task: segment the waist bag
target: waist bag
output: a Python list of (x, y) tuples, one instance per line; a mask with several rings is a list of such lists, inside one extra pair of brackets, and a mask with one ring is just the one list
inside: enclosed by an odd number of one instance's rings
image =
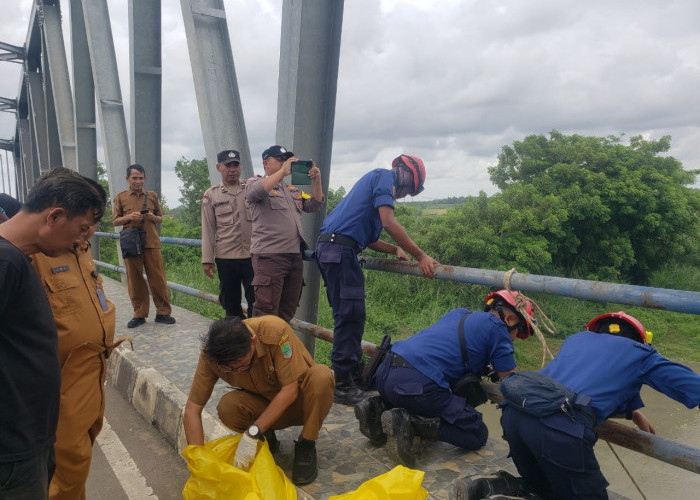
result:
[(362, 385), (364, 390), (371, 390), (374, 388), (375, 378), (375, 374), (378, 367), (384, 359), (386, 354), (391, 350), (391, 336), (387, 333), (383, 338), (379, 346), (375, 350), (364, 369), (362, 375)]
[(467, 312), (460, 320), (458, 331), (461, 351), (463, 363), (466, 371), (465, 375), (451, 384), (451, 390), (453, 394), (465, 398), (468, 404), (474, 408), (484, 403), (488, 400), (486, 393), (481, 386), (481, 377), (471, 371), (468, 365), (468, 357), (464, 333), (464, 323), (467, 316), (471, 313)]
[[(143, 226), (143, 220), (142, 223), (139, 227), (132, 227), (122, 230), (119, 235), (119, 242), (123, 258), (132, 258), (137, 257), (143, 254), (143, 250), (145, 246), (146, 237), (146, 233), (142, 226)], [(142, 211), (147, 209), (148, 192), (146, 190)]]
[(536, 417), (544, 417), (560, 412), (568, 413), (571, 418), (574, 404), (585, 405), (590, 402), (590, 397), (578, 394), (547, 375), (540, 372), (526, 371), (519, 371), (507, 375), (500, 384), (500, 389), (504, 399), (503, 403), (509, 405), (518, 410)]

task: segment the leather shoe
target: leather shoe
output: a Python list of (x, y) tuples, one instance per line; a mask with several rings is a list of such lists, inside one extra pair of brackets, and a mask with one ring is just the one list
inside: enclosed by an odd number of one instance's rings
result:
[(315, 441), (307, 440), (300, 436), (295, 443), (295, 451), (292, 469), (292, 482), (297, 485), (302, 485), (310, 483), (316, 479), (318, 472), (317, 457), (315, 445)]
[(134, 317), (127, 323), (127, 327), (130, 328), (135, 328), (142, 325), (146, 322), (145, 318), (138, 318)]
[(168, 324), (173, 324), (177, 321), (170, 315), (156, 315), (155, 320), (155, 322), (159, 323)]

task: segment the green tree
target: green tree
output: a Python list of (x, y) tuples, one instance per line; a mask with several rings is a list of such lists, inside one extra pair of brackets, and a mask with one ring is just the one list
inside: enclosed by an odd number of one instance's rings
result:
[(545, 233), (554, 265), (569, 275), (606, 280), (627, 280), (641, 284), (646, 283), (651, 273), (669, 259), (677, 258), (688, 252), (688, 239), (697, 235), (695, 222), (699, 206), (697, 196), (690, 187), (698, 172), (684, 170), (681, 162), (672, 157), (659, 156), (670, 149), (671, 139), (668, 135), (656, 141), (636, 136), (631, 138), (628, 145), (622, 144), (619, 137), (586, 137), (578, 135), (567, 136), (553, 130), (548, 138), (542, 135), (532, 135), (503, 148), (498, 157), (498, 164), (489, 168), (491, 179), (507, 198), (522, 191), (521, 184), (529, 186), (534, 190), (531, 194), (533, 201), (548, 198), (564, 202), (558, 217), (562, 225), (552, 233), (550, 228)]
[(344, 197), (346, 194), (345, 188), (341, 186), (339, 189), (335, 190), (329, 187), (327, 197), (327, 213), (330, 213)]
[(206, 159), (198, 159), (188, 160), (183, 157), (176, 162), (175, 171), (183, 185), (180, 191), (181, 195), (179, 199), (183, 207), (182, 217), (183, 221), (194, 226), (201, 226), (201, 219), (200, 214), (201, 200), (204, 193), (211, 185), (209, 178), (208, 165)]

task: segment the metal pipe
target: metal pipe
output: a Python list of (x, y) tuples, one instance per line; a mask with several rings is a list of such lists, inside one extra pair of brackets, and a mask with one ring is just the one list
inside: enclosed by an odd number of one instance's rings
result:
[[(700, 292), (685, 291), (630, 285), (518, 273), (513, 273), (510, 279), (512, 288), (525, 292), (537, 292), (582, 299), (631, 305), (648, 308), (695, 314), (700, 314)], [(503, 288), (506, 272), (453, 266), (439, 265), (437, 269), (437, 279), (442, 279), (459, 282), (463, 282)], [(367, 257), (359, 259), (363, 268), (367, 269), (421, 276), (417, 263)]]
[[(607, 420), (595, 429), (599, 438), (659, 460), (695, 473), (700, 473), (700, 450), (659, 436), (628, 427), (616, 422)], [(481, 384), (490, 400), (494, 403), (500, 403), (503, 399), (498, 384), (483, 379)]]

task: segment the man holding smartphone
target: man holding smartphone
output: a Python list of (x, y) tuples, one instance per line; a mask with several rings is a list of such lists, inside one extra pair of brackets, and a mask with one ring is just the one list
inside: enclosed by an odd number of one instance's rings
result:
[(252, 316), (273, 315), (278, 316), (288, 322), (294, 317), (302, 291), (303, 281), (303, 263), (302, 252), (309, 247), (302, 237), (301, 213), (318, 211), (324, 202), (320, 170), (313, 162), (307, 176), (310, 180), (311, 194), (306, 193), (297, 187), (288, 185), (283, 180), (285, 176), (291, 174), (291, 165), (298, 160), (292, 152), (281, 146), (274, 145), (264, 151), (262, 156), (266, 177), (253, 177), (247, 181), (245, 195), (251, 211), (252, 221), (251, 253), (254, 272), (253, 284), (255, 291), (255, 301)]
[[(146, 240), (142, 255), (125, 260), (128, 282), (128, 290), (134, 310), (134, 316), (127, 324), (127, 328), (135, 328), (145, 323), (149, 312), (149, 286), (156, 309), (155, 323), (174, 324), (175, 320), (171, 315), (170, 299), (157, 225), (163, 221), (163, 212), (156, 193), (152, 191), (144, 191), (145, 178), (145, 169), (137, 163), (128, 167), (126, 179), (130, 188), (117, 194), (114, 200), (113, 225), (125, 228), (140, 227), (146, 232)], [(148, 286), (143, 277), (144, 268), (148, 279)]]

